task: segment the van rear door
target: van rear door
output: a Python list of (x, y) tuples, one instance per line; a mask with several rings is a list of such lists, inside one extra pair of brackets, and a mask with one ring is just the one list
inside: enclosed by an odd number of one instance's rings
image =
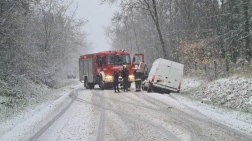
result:
[(167, 60), (161, 59), (159, 64), (157, 70), (156, 74), (155, 79), (157, 83), (158, 84), (163, 86), (167, 86), (168, 83), (167, 83), (171, 67), (172, 63), (171, 61)]
[(172, 63), (168, 79), (167, 84), (168, 86), (173, 88), (178, 89), (179, 85), (179, 82), (180, 84), (183, 78), (183, 65), (175, 62), (172, 62)]

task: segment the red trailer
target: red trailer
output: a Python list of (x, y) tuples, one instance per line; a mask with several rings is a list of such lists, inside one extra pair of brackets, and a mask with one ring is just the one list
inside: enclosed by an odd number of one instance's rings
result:
[[(89, 54), (80, 56), (79, 61), (79, 78), (81, 82), (84, 82), (84, 87), (88, 88), (89, 89), (93, 89), (95, 84), (98, 84), (101, 89), (106, 89), (104, 88), (112, 87), (113, 83), (113, 75), (114, 71), (122, 71), (123, 65), (128, 65), (129, 67), (129, 81), (132, 82), (134, 81), (134, 76), (133, 74), (135, 65), (139, 65), (142, 62), (144, 62), (144, 54), (140, 53), (136, 54), (133, 55), (133, 60), (131, 61), (129, 52), (125, 52), (121, 50), (119, 51), (114, 51), (102, 52), (93, 54)], [(123, 78), (119, 77), (119, 82), (122, 83), (122, 79)]]

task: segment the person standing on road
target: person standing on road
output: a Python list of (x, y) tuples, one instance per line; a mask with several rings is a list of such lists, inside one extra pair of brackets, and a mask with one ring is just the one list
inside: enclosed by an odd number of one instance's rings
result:
[(117, 71), (114, 71), (113, 78), (113, 83), (115, 92), (116, 94), (116, 88), (119, 93), (118, 80), (119, 75)]
[(135, 77), (135, 82), (136, 92), (142, 91), (141, 90), (141, 84), (142, 72), (141, 72), (139, 68), (138, 70), (138, 65), (135, 65), (134, 75)]
[(129, 83), (128, 80), (129, 75), (128, 66), (124, 65), (123, 68), (121, 75), (123, 79), (123, 88), (124, 92), (127, 91), (129, 91), (128, 84)]

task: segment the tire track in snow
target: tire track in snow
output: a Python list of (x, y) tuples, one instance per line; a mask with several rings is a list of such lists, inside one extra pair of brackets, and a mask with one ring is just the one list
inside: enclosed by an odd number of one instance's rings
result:
[(104, 141), (104, 134), (105, 126), (104, 128), (105, 122), (105, 115), (106, 117), (104, 104), (105, 100), (104, 102), (104, 96), (103, 98), (100, 94), (100, 92), (99, 90), (99, 94), (95, 94), (94, 90), (91, 90), (91, 91), (93, 94), (93, 96), (97, 96), (99, 98), (99, 102), (97, 101), (95, 101), (97, 104), (100, 103), (100, 114), (99, 123), (97, 135), (97, 139), (95, 140), (100, 141)]
[[(186, 115), (189, 119), (197, 121), (202, 122), (209, 125), (215, 126), (215, 127), (223, 129), (223, 131), (225, 130), (231, 133), (233, 133), (244, 139), (249, 140), (247, 141), (252, 141), (252, 136), (246, 134), (237, 130), (220, 123), (219, 123), (215, 121), (210, 119), (198, 111), (192, 108), (181, 102), (173, 96), (172, 95), (168, 95), (171, 96), (169, 97), (177, 101), (182, 105), (184, 106), (189, 110), (197, 115), (199, 117), (192, 116), (194, 115), (186, 114)], [(194, 124), (196, 123), (191, 121), (187, 119), (186, 119), (180, 114), (179, 113), (180, 110), (179, 109), (175, 109), (178, 110), (178, 111), (173, 111), (178, 114), (176, 114), (176, 118), (183, 122), (186, 126), (185, 127), (193, 129), (191, 131), (192, 135), (191, 137), (195, 138), (201, 134), (195, 132), (196, 127), (197, 128)], [(166, 103), (160, 101), (159, 100), (160, 105), (154, 103), (158, 102), (158, 100), (151, 97), (141, 92), (142, 93), (138, 95), (136, 94), (140, 99), (140, 97), (149, 102), (156, 105), (156, 106), (167, 105)], [(199, 130), (198, 132), (200, 132)]]
[(248, 135), (249, 134), (244, 133), (232, 128), (225, 125), (217, 122), (213, 120), (211, 120), (207, 117), (198, 111), (183, 103), (178, 100), (178, 99), (171, 95), (168, 95), (172, 98), (177, 101), (184, 106), (190, 110), (200, 115), (202, 117), (191, 117), (193, 118), (200, 121), (210, 124), (228, 131), (234, 133), (239, 136), (248, 140), (248, 141), (252, 141), (252, 136)]
[[(148, 118), (140, 117), (135, 116), (137, 115), (128, 114), (123, 112), (122, 113), (123, 109), (119, 110), (113, 109), (116, 108), (111, 105), (112, 104), (107, 103), (107, 105), (111, 112), (112, 112), (118, 116), (124, 122), (126, 126), (130, 125), (134, 125), (139, 122), (152, 127), (163, 133), (169, 140), (177, 141), (181, 140), (177, 138), (173, 133), (166, 129), (161, 125), (152, 121), (147, 119)], [(149, 106), (143, 106), (138, 104), (123, 102), (131, 105), (137, 106), (148, 109), (156, 111), (159, 111), (159, 109), (152, 108)], [(128, 132), (128, 136), (124, 139), (122, 140), (128, 140), (134, 137), (134, 133)], [(117, 100), (116, 101), (112, 98), (107, 99), (117, 103), (113, 103), (116, 104), (121, 104), (121, 101)], [(118, 93), (118, 96), (124, 96), (130, 93)], [(134, 101), (136, 102), (140, 102), (135, 99)], [(133, 128), (129, 127), (127, 128), (131, 129)], [(119, 105), (115, 107), (120, 107)], [(134, 131), (132, 132), (136, 132), (138, 131)], [(127, 95), (126, 97), (128, 97)], [(133, 100), (132, 98), (131, 100)]]
[(38, 139), (51, 125), (65, 113), (68, 108), (72, 105), (78, 95), (78, 93), (76, 92), (78, 89), (77, 90), (73, 90), (69, 95), (70, 98), (72, 98), (71, 102), (59, 113), (50, 121), (45, 125), (35, 134), (27, 141), (33, 141)]

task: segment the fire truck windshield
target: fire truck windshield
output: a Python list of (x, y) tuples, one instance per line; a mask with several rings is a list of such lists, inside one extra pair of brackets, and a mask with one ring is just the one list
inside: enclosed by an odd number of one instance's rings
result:
[(124, 65), (131, 64), (130, 57), (128, 54), (118, 54), (114, 55), (107, 55), (107, 64), (110, 65)]

